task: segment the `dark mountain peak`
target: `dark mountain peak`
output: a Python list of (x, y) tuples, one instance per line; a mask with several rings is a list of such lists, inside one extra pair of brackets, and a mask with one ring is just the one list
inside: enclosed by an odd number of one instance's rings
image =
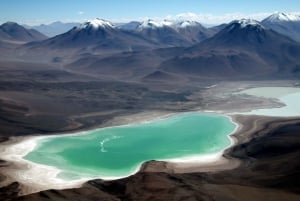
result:
[(267, 49), (280, 44), (290, 44), (294, 42), (287, 37), (269, 29), (267, 29), (257, 21), (253, 20), (242, 19), (242, 20), (233, 21), (218, 33), (214, 36), (204, 41), (200, 44), (191, 49), (215, 49), (219, 48), (232, 49), (237, 49), (235, 48), (242, 49), (252, 51), (266, 48)]
[(6, 22), (0, 26), (0, 39), (4, 40), (15, 41), (20, 41), (25, 42), (38, 40), (42, 40), (47, 38), (46, 36), (37, 31), (33, 29), (27, 29), (24, 27), (14, 22)]
[(249, 19), (244, 19), (240, 20), (237, 20), (232, 22), (217, 34), (216, 35), (212, 40), (216, 42), (216, 44), (221, 45), (235, 45), (239, 46), (240, 45), (244, 46), (246, 44), (250, 45), (250, 46), (264, 43), (265, 41), (270, 39), (271, 38), (268, 39), (268, 34), (266, 33), (266, 29), (257, 21)]
[(1, 26), (22, 26), (18, 24), (19, 23), (9, 21), (7, 22), (2, 24)]
[(18, 30), (18, 29), (22, 30), (26, 30), (25, 28), (17, 23), (13, 22), (7, 22), (5, 23), (0, 26), (2, 30), (10, 31), (11, 30)]

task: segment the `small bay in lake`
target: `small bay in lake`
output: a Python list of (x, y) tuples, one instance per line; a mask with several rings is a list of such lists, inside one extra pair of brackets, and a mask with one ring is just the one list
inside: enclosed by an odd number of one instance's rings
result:
[(33, 151), (27, 154), (24, 159), (37, 163), (57, 167), (60, 171), (59, 177), (67, 180), (71, 180), (86, 177), (111, 178), (115, 178), (127, 176), (135, 172), (143, 162), (153, 160), (164, 160), (180, 158), (213, 154), (221, 151), (225, 148), (229, 146), (231, 142), (228, 136), (235, 130), (236, 124), (232, 122), (230, 118), (222, 115), (201, 113), (187, 113), (177, 115), (164, 119), (155, 120), (150, 122), (132, 125), (121, 126), (92, 130), (80, 135), (67, 135), (44, 138), (37, 141), (36, 146)]
[(259, 97), (270, 98), (278, 101), (284, 104), (284, 106), (277, 108), (260, 109), (252, 110), (251, 112), (243, 113), (241, 114), (252, 115), (272, 116), (281, 117), (296, 117), (300, 116), (300, 88), (292, 87), (261, 87), (257, 88), (253, 88), (241, 91), (239, 94), (246, 94), (255, 96)]

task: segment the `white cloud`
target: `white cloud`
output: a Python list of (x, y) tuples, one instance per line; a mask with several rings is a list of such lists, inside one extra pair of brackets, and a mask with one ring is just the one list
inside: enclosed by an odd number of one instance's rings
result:
[(245, 18), (248, 19), (248, 18), (257, 20), (261, 20), (267, 17), (273, 13), (255, 13), (251, 14), (235, 13), (230, 13), (222, 15), (203, 14), (187, 13), (183, 13), (173, 16), (167, 16), (166, 18), (169, 20), (188, 20), (197, 21), (204, 24), (218, 24), (227, 23), (237, 19), (241, 19)]
[[(170, 15), (162, 17), (160, 16), (155, 17), (151, 17), (127, 18), (116, 18), (114, 19), (110, 18), (106, 19), (109, 20), (115, 23), (124, 23), (132, 21), (141, 21), (150, 19), (157, 20), (175, 20), (173, 21), (188, 20), (197, 21), (205, 25), (216, 25), (224, 23), (228, 23), (234, 20), (242, 19), (244, 18), (248, 19), (248, 18), (257, 20), (259, 21), (274, 13), (265, 12), (255, 13), (250, 14), (236, 13), (229, 13), (222, 15), (204, 14), (200, 14), (188, 12), (187, 13), (183, 13), (175, 15)], [(41, 19), (37, 20), (24, 20), (18, 23), (20, 23), (32, 25), (36, 25), (44, 23), (44, 24), (48, 24), (52, 22), (58, 20), (48, 20)], [(60, 21), (67, 22), (83, 22), (87, 20), (85, 16), (83, 11), (78, 11), (78, 19), (73, 18), (71, 19), (59, 19)], [(300, 15), (300, 12), (292, 12), (292, 14), (296, 14)], [(99, 18), (102, 18), (100, 14)]]
[(188, 12), (187, 13), (183, 13), (175, 15), (170, 15), (162, 17), (141, 17), (137, 19), (128, 19), (124, 18), (120, 19), (112, 19), (113, 22), (127, 22), (135, 20), (139, 21), (148, 20), (146, 19), (160, 20), (164, 20), (164, 19), (173, 21), (177, 21), (188, 20), (200, 22), (200, 23), (208, 25), (216, 25), (224, 23), (228, 23), (234, 20), (242, 19), (244, 18), (249, 19), (254, 19), (259, 21), (269, 16), (274, 13), (265, 12), (249, 14), (237, 13), (229, 13), (221, 15), (205, 14), (200, 14)]

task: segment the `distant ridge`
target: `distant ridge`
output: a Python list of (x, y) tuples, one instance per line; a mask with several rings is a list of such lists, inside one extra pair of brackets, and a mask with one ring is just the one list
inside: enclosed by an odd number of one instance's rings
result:
[(2, 40), (14, 42), (18, 41), (21, 42), (26, 42), (42, 40), (46, 39), (47, 37), (41, 33), (33, 29), (27, 29), (20, 25), (14, 22), (6, 22), (0, 26), (0, 40)]
[(59, 21), (54, 22), (49, 24), (43, 24), (36, 26), (32, 26), (30, 27), (40, 32), (49, 37), (52, 37), (57, 35), (62, 34), (68, 31), (74, 27), (78, 26), (81, 24), (79, 23), (72, 22), (68, 23), (64, 23)]
[[(45, 40), (32, 42), (19, 47), (16, 52), (24, 58), (30, 58), (47, 59), (51, 61), (62, 61), (61, 57), (68, 57), (66, 67), (82, 73), (112, 77), (116, 77), (116, 79), (154, 81), (168, 80), (170, 82), (183, 79), (249, 79), (254, 77), (258, 79), (281, 78), (300, 76), (300, 44), (286, 34), (280, 33), (270, 27), (265, 22), (295, 23), (299, 22), (297, 16), (276, 13), (261, 22), (251, 19), (245, 19), (235, 20), (229, 23), (210, 28), (206, 28), (196, 21), (190, 21), (146, 20), (142, 22), (133, 21), (127, 24), (114, 24), (109, 21), (97, 18), (78, 25), (67, 32)], [(297, 29), (293, 29), (297, 34)]]

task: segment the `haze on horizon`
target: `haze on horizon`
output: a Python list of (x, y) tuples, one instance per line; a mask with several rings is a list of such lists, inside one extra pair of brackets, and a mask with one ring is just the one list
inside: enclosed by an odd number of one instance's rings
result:
[(72, 0), (50, 1), (30, 0), (24, 1), (12, 0), (8, 1), (4, 0), (0, 0), (0, 10), (1, 14), (0, 19), (0, 23), (4, 23), (8, 21), (13, 21), (22, 24), (32, 25), (47, 24), (55, 21), (70, 22), (81, 22), (98, 17), (115, 22), (128, 22), (133, 20), (158, 19), (167, 19), (171, 20), (178, 19), (185, 19), (197, 21), (206, 24), (217, 24), (226, 23), (235, 19), (250, 18), (260, 20), (277, 11), (292, 13), (300, 13), (300, 3), (296, 0), (281, 1), (277, 0), (273, 1), (269, 0), (263, 1), (256, 0), (250, 1), (240, 1), (230, 0), (226, 1), (220, 0), (209, 1), (195, 0), (182, 0), (146, 1), (130, 0), (132, 1), (118, 0), (109, 1), (99, 0), (91, 0), (87, 1), (79, 0)]

